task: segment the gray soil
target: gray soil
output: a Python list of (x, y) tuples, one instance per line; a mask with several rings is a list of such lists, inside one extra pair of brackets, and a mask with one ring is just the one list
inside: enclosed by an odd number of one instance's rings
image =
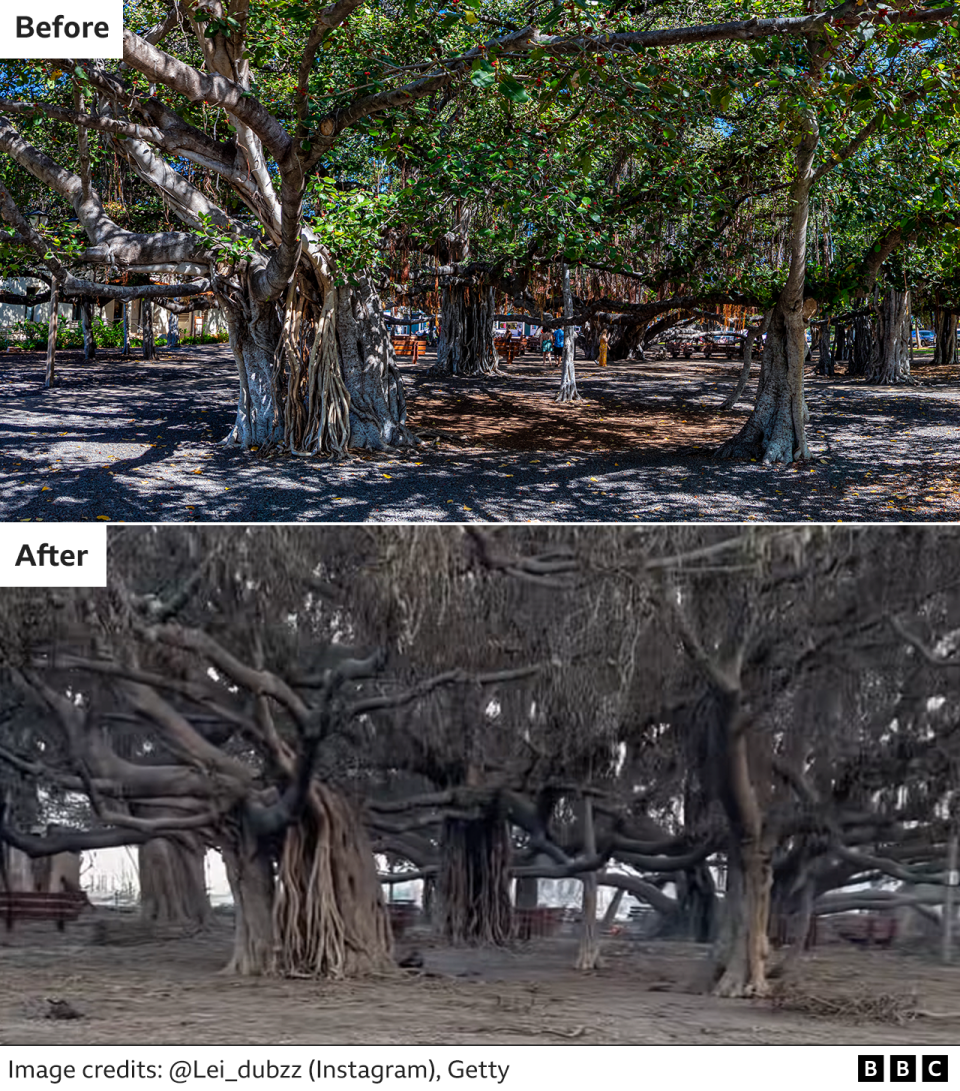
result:
[[(450, 949), (416, 933), (404, 941), (405, 949), (415, 943), (424, 956), (424, 970), (352, 982), (231, 978), (218, 975), (227, 958), (230, 940), (229, 921), (221, 920), (208, 933), (190, 938), (151, 938), (133, 919), (105, 931), (94, 927), (110, 910), (89, 911), (61, 937), (50, 924), (18, 925), (0, 948), (0, 1044), (287, 1044), (680, 1043), (857, 1044), (895, 1045), (954, 1044), (960, 1031), (957, 1001), (960, 968), (945, 968), (917, 953), (836, 946), (817, 948), (803, 961), (796, 988), (827, 1010), (842, 1002), (893, 993), (912, 998), (913, 1005), (948, 1017), (882, 1021), (834, 1014), (831, 1018), (776, 1008), (768, 1001), (720, 1000), (693, 991), (705, 968), (706, 950), (695, 945), (616, 938), (605, 940), (605, 967), (587, 975), (572, 970), (576, 938), (564, 935), (498, 951)], [(50, 999), (67, 1001), (82, 1017), (68, 1021), (46, 1018)]]

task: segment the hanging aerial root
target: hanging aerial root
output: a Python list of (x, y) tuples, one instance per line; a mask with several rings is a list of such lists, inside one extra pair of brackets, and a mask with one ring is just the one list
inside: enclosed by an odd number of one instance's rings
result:
[(338, 979), (392, 967), (390, 930), (371, 851), (360, 826), (344, 800), (332, 791), (317, 784), (311, 790), (308, 805), (301, 820), (286, 832), (277, 878), (277, 894), (274, 905), (274, 933), (277, 938), (272, 972), (284, 976), (309, 976)]
[(325, 451), (341, 457), (346, 455), (350, 440), (350, 396), (342, 377), (337, 348), (336, 326), (337, 290), (331, 286), (326, 291), (310, 355), (307, 372), (308, 418), (309, 422), (305, 445), (310, 450)]
[(508, 887), (511, 850), (508, 827), (495, 817), (471, 820), (452, 819), (445, 822), (443, 838), (443, 865), (439, 886), (443, 932), (452, 943), (503, 945), (510, 941), (513, 923)]

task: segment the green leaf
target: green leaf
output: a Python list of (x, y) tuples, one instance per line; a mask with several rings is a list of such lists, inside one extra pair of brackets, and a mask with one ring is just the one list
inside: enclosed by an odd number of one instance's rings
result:
[(530, 97), (521, 84), (512, 77), (508, 75), (502, 79), (498, 85), (498, 89), (502, 95), (514, 102), (521, 103), (529, 101)]
[(481, 59), (474, 61), (471, 67), (471, 73), (470, 78), (472, 83), (479, 88), (486, 88), (490, 86), (495, 82), (496, 72), (492, 65), (486, 60)]

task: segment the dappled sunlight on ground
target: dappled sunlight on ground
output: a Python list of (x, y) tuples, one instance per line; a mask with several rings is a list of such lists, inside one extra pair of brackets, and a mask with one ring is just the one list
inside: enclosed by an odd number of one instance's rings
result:
[(554, 521), (702, 520), (953, 520), (960, 517), (960, 472), (955, 451), (960, 432), (960, 383), (937, 373), (933, 383), (910, 388), (875, 388), (845, 379), (808, 378), (812, 461), (788, 468), (716, 461), (711, 452), (742, 425), (752, 403), (753, 385), (734, 412), (718, 409), (738, 373), (738, 362), (693, 360), (609, 366), (577, 361), (582, 403), (558, 405), (553, 401), (560, 373), (535, 357), (522, 357), (499, 377), (447, 380), (428, 374), (433, 355), (415, 366), (403, 365), (411, 425), (430, 438), (416, 449), (394, 454), (357, 453), (342, 461), (242, 452), (217, 446), (235, 416), (236, 374), (232, 356), (224, 346), (205, 346), (167, 355), (151, 364), (109, 352), (88, 366), (76, 353), (59, 357), (60, 386), (43, 392), (41, 354), (0, 355), (0, 519), (171, 521), (549, 520)]

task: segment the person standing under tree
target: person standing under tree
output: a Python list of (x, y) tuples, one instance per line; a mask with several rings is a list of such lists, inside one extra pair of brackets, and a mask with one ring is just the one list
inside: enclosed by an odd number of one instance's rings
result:
[(560, 326), (553, 331), (553, 346), (554, 366), (560, 367), (561, 363), (564, 345), (564, 328)]
[(541, 341), (542, 363), (546, 364), (551, 353), (553, 345), (552, 334), (547, 330), (543, 330), (541, 334)]
[(607, 367), (607, 361), (609, 342), (609, 336), (605, 329), (600, 336), (598, 354), (598, 365), (602, 367)]

